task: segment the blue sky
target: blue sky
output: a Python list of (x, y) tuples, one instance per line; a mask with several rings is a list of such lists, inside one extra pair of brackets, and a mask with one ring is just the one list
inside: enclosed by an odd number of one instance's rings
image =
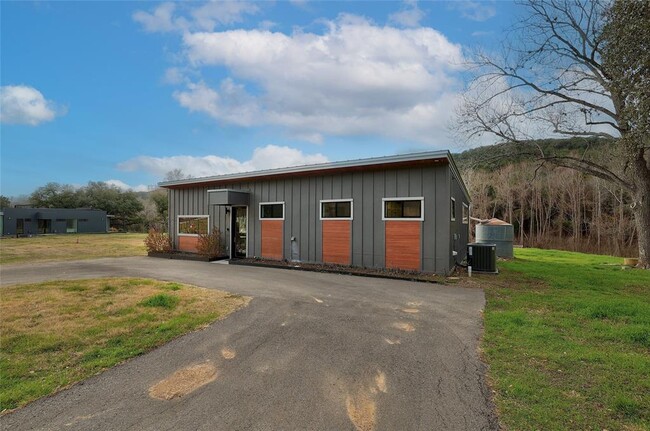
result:
[(106, 181), (124, 188), (141, 190), (160, 181), (169, 170), (176, 168), (196, 177), (239, 171), (439, 149), (461, 150), (466, 147), (447, 132), (455, 104), (466, 83), (463, 62), (470, 48), (496, 49), (503, 32), (516, 16), (516, 6), (505, 1), (427, 2), (343, 2), (279, 1), (255, 3), (231, 2), (198, 3), (110, 2), (1, 2), (0, 82), (2, 86), (0, 120), (0, 194), (11, 196), (26, 194), (50, 181), (81, 186), (90, 181)]

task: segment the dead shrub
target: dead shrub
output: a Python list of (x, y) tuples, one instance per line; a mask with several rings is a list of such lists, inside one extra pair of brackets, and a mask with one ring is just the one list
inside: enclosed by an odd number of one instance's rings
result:
[(198, 239), (197, 246), (197, 250), (199, 254), (212, 258), (216, 257), (220, 257), (224, 255), (224, 249), (222, 240), (219, 229), (217, 227), (213, 227), (212, 232), (207, 234), (199, 234)]
[(172, 250), (171, 238), (165, 233), (152, 228), (149, 231), (147, 236), (144, 241), (146, 247), (148, 252), (168, 252)]

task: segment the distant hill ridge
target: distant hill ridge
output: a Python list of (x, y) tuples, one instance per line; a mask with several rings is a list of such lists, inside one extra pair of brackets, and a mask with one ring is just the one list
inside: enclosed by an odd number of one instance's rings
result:
[(592, 155), (602, 151), (604, 146), (611, 143), (610, 140), (591, 138), (569, 138), (567, 139), (556, 139), (534, 140), (515, 144), (511, 143), (501, 143), (479, 147), (453, 154), (454, 159), (461, 170), (471, 168), (491, 171), (508, 165), (530, 160), (534, 160), (540, 156), (539, 147), (547, 155), (553, 154), (557, 156), (570, 155)]

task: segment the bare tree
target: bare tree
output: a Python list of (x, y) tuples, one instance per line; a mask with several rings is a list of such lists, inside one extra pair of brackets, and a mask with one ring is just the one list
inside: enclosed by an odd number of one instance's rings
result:
[(193, 177), (189, 174), (185, 174), (181, 169), (177, 168), (174, 169), (169, 171), (165, 174), (163, 181), (174, 181), (178, 180), (189, 179)]
[[(508, 36), (502, 56), (477, 52), (473, 62), (475, 76), (458, 109), (458, 131), (472, 139), (487, 133), (517, 146), (520, 151), (533, 154), (542, 162), (570, 168), (607, 181), (628, 192), (637, 230), (639, 251), (639, 266), (650, 269), (650, 125), (648, 119), (650, 88), (650, 1), (616, 0), (612, 3), (605, 0), (529, 0), (521, 4), (526, 14)], [(552, 136), (574, 136), (593, 137), (611, 140), (612, 159), (606, 163), (584, 156), (545, 153), (541, 147), (530, 148), (529, 139)]]

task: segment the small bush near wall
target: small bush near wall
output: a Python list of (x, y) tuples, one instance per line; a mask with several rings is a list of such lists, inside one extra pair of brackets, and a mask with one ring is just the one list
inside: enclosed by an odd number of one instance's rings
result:
[(159, 231), (155, 229), (150, 229), (148, 234), (144, 241), (146, 247), (148, 252), (168, 252), (172, 250), (172, 245), (170, 237), (165, 233)]
[(197, 245), (197, 249), (198, 253), (204, 256), (211, 257), (211, 258), (224, 256), (225, 253), (221, 236), (219, 231), (217, 227), (214, 227), (211, 233), (207, 234), (199, 234), (198, 239)]

